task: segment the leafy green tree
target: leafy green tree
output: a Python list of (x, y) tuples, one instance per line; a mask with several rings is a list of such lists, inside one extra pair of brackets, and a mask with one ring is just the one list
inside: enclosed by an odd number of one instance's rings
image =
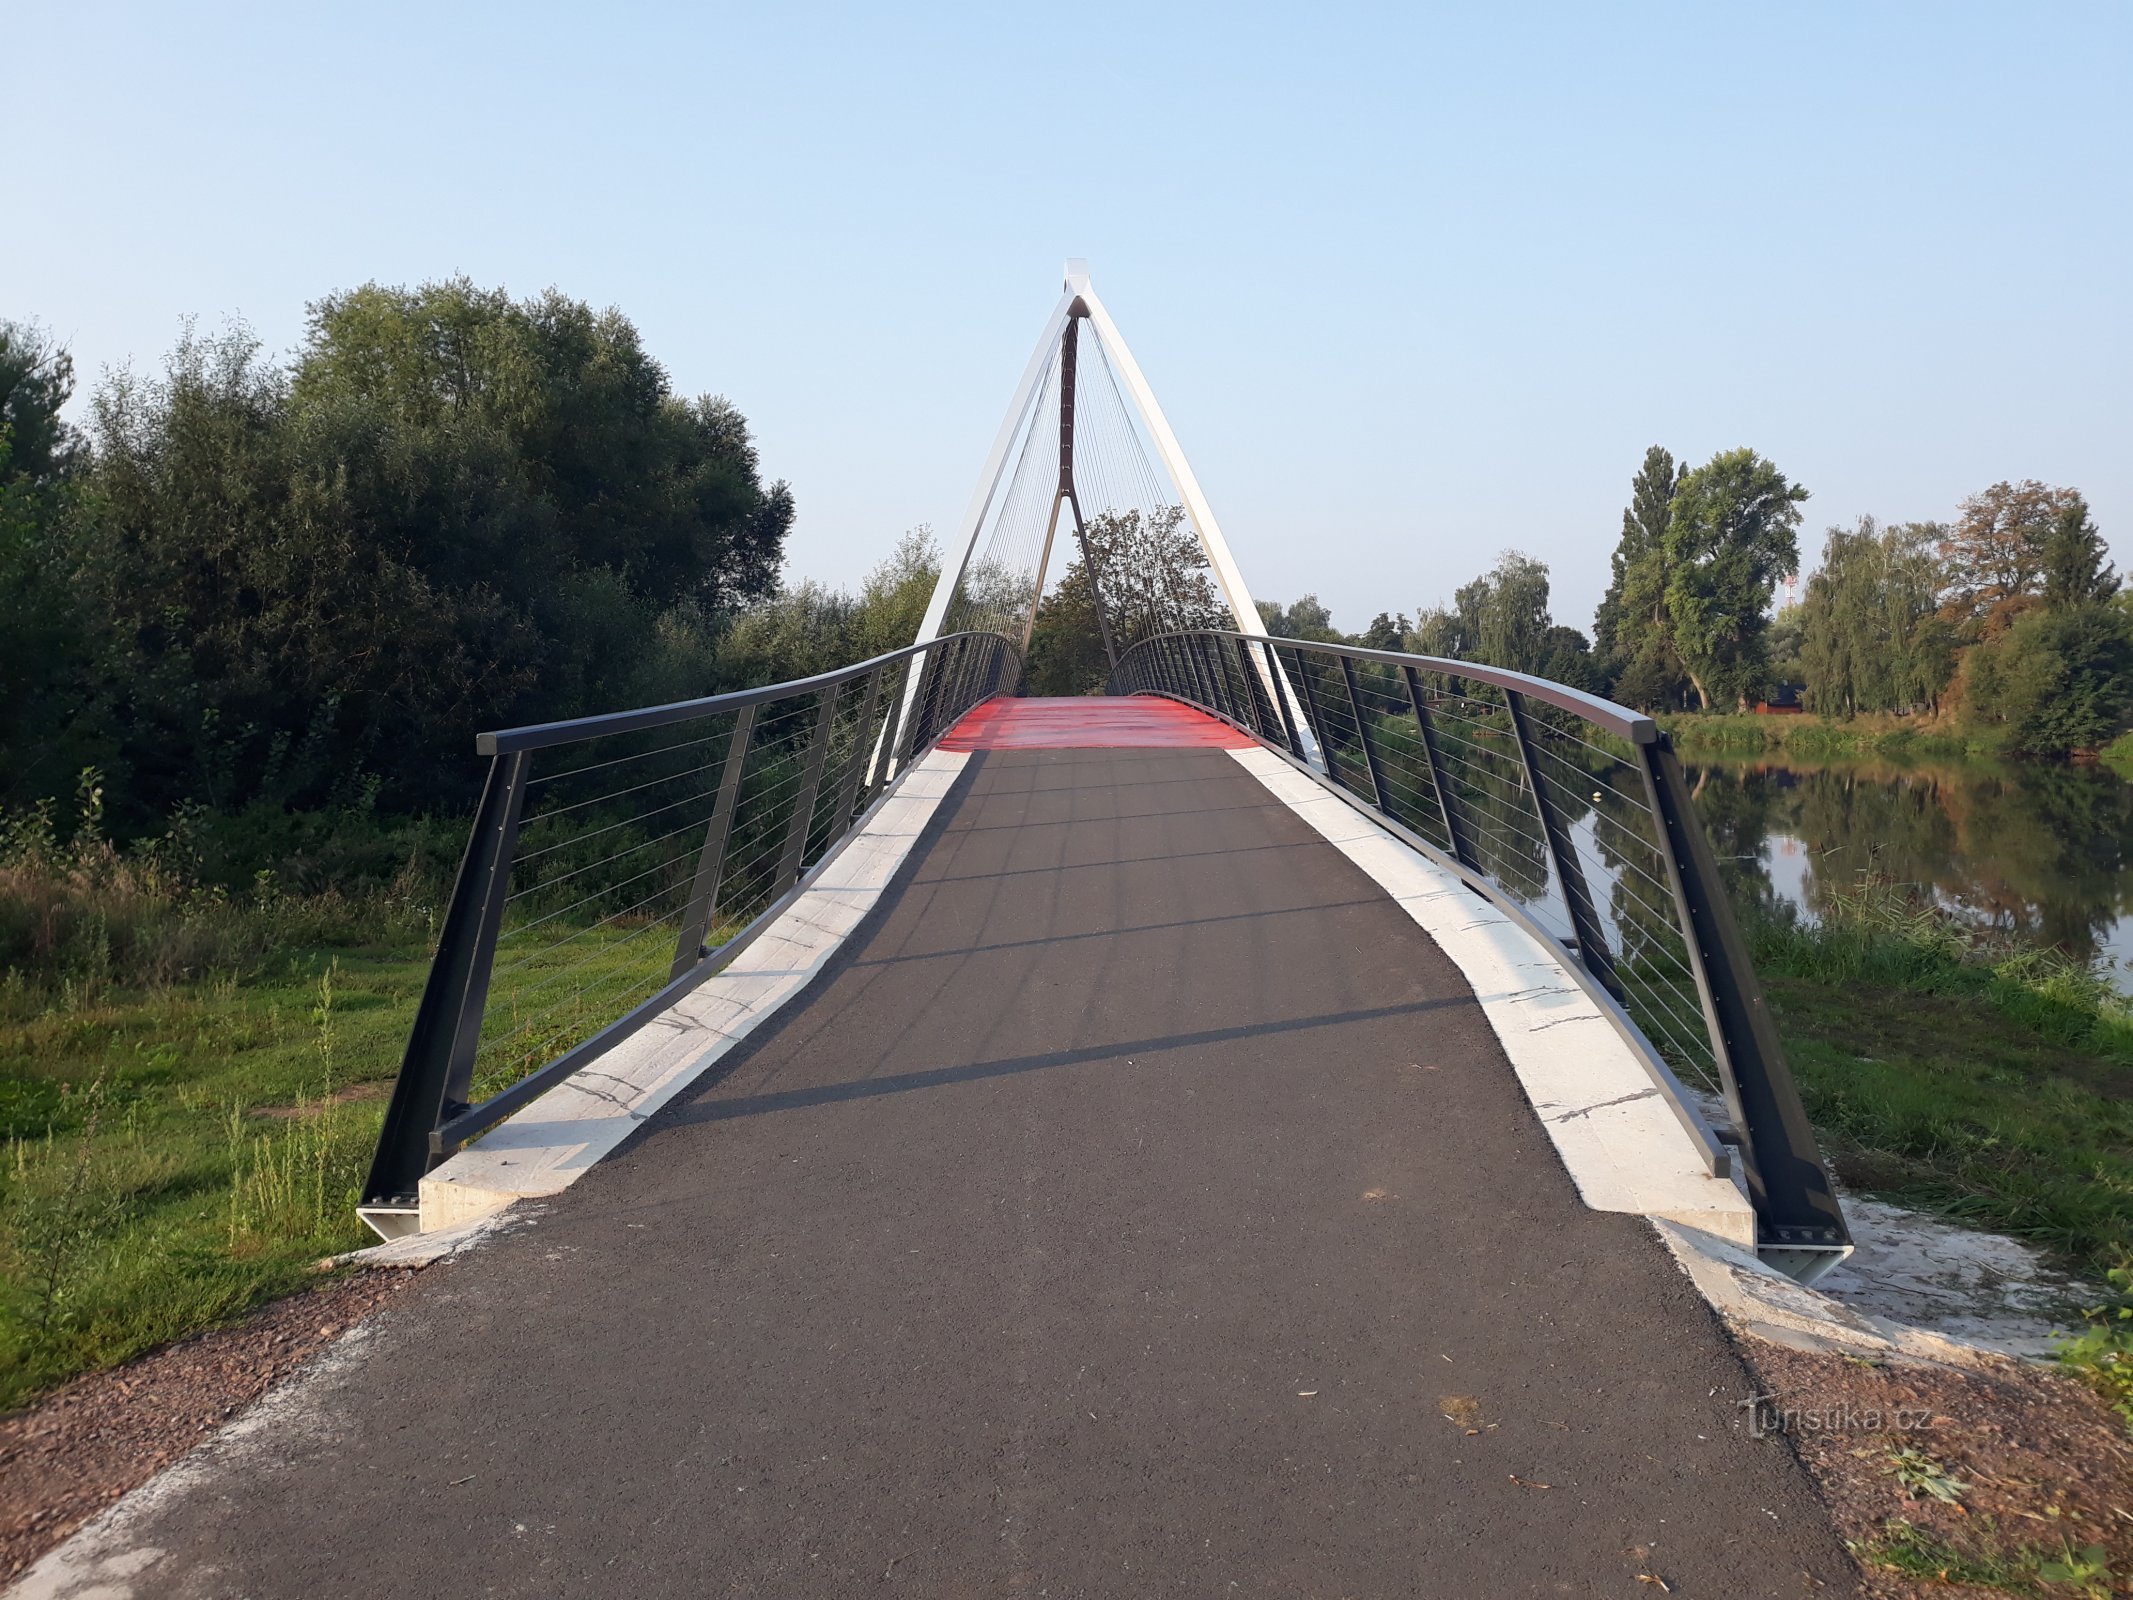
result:
[(2058, 755), (2100, 748), (2133, 722), (2133, 622), (2116, 606), (2092, 605), (2062, 610), (2033, 610), (2019, 617), (2002, 636), (1974, 648), (1966, 662), (1968, 681), (1967, 708), (1973, 719), (2005, 729), (2012, 747), (2029, 754)]
[(1232, 627), (1232, 618), (1213, 584), (1205, 554), (1182, 506), (1172, 505), (1147, 514), (1138, 509), (1100, 514), (1088, 522), (1084, 531), (1087, 559), (1100, 576), (1101, 594), (1117, 647), (1122, 653), (1131, 643), (1156, 634), (1187, 629)]
[(1333, 627), (1330, 612), (1314, 594), (1305, 594), (1286, 608), (1275, 602), (1262, 600), (1257, 603), (1263, 625), (1270, 636), (1320, 642), (1342, 642), (1343, 636)]
[(1354, 637), (1352, 643), (1365, 648), (1389, 651), (1402, 651), (1413, 626), (1404, 615), (1380, 612), (1362, 632)]
[(2106, 603), (2119, 592), (2118, 578), (2107, 558), (2108, 550), (2083, 498), (2076, 494), (2059, 507), (2050, 531), (2045, 534), (2040, 551), (2043, 603), (2056, 611)]
[(1538, 675), (1568, 686), (1596, 693), (1603, 692), (1605, 685), (1604, 675), (1587, 638), (1581, 631), (1564, 625), (1551, 625), (1542, 636)]
[(705, 680), (742, 687), (768, 684), (831, 670), (912, 644), (938, 577), (941, 556), (929, 528), (922, 526), (904, 534), (890, 554), (867, 575), (856, 595), (808, 580), (789, 586), (725, 619), (724, 630), (710, 629), (716, 666)]
[(1638, 658), (1654, 630), (1663, 630), (1663, 568), (1653, 559), (1661, 553), (1671, 517), (1671, 503), (1683, 470), (1665, 448), (1652, 445), (1632, 483), (1631, 503), (1623, 512), (1621, 534), (1611, 558), (1610, 584), (1595, 615), (1594, 646), (1608, 670), (1619, 671)]
[(1549, 611), (1549, 573), (1546, 565), (1517, 551), (1507, 549), (1491, 570), (1455, 592), (1455, 605), (1463, 632), (1471, 641), (1471, 660), (1522, 671), (1539, 671), (1546, 657), (1548, 633), (1553, 624)]
[(291, 369), (268, 363), (245, 331), (183, 339), (158, 380), (122, 373), (100, 388), (90, 408), (96, 460), (86, 495), (82, 590), (113, 650), (103, 690), (107, 716), (123, 733), (115, 793), (158, 814), (177, 802), (317, 804), (375, 777), (389, 806), (452, 803), (474, 729), (635, 704), (653, 687), (699, 693), (719, 617), (772, 591), (793, 504), (783, 484), (764, 488), (744, 419), (722, 399), (678, 399), (626, 320), (552, 293), (523, 302), (458, 281), (409, 290), (368, 287), (314, 305), (309, 338)]
[(1664, 605), (1674, 648), (1702, 709), (1729, 700), (1742, 707), (1765, 686), (1767, 613), (1777, 578), (1798, 565), (1796, 530), (1808, 492), (1751, 449), (1724, 451), (1680, 479), (1673, 497), (1663, 550), (1665, 565)]
[(1929, 522), (1882, 527), (1871, 517), (1861, 517), (1854, 530), (1830, 529), (1820, 569), (1809, 581), (1800, 610), (1800, 663), (1811, 708), (1846, 717), (1869, 711), (1904, 711), (1935, 706), (1953, 670), (1953, 632), (1938, 610), (1944, 570), (1935, 549), (1946, 538), (1946, 527)]
[(872, 570), (863, 582), (854, 616), (853, 659), (864, 659), (913, 644), (939, 575), (942, 557), (929, 525), (920, 525), (904, 534), (889, 557)]
[(1457, 611), (1440, 606), (1419, 609), (1409, 643), (1415, 653), (1447, 659), (1476, 659), (1476, 646)]
[(1419, 613), (1411, 637), (1414, 648), (1421, 654), (1473, 661), (1531, 673), (1582, 688), (1597, 689), (1602, 677), (1585, 636), (1579, 630), (1555, 624), (1549, 611), (1550, 579), (1547, 565), (1516, 550), (1506, 550), (1491, 569), (1456, 591), (1453, 608), (1427, 608)]
[(61, 413), (74, 388), (70, 354), (35, 327), (0, 321), (0, 797), (24, 800), (52, 793), (84, 765), (103, 760), (103, 750), (81, 740), (95, 730), (82, 727), (86, 674), (96, 638), (75, 597), (77, 553), (70, 516), (84, 460), (81, 439)]
[(1109, 661), (1104, 651), (1093, 590), (1085, 564), (1078, 560), (1068, 563), (1056, 587), (1042, 601), (1035, 620), (1027, 668), (1029, 693), (1042, 696), (1069, 696), (1101, 693), (1109, 678)]

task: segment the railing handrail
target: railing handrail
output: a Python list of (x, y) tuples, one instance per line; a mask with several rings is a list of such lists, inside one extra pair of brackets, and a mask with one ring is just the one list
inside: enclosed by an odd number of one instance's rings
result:
[(896, 661), (960, 639), (990, 635), (1013, 646), (1013, 641), (990, 630), (968, 630), (877, 655), (855, 664), (805, 678), (662, 705), (477, 733), (476, 754), (490, 756), (546, 748), (581, 740), (669, 725), (839, 685)]
[(1189, 629), (1145, 636), (1131, 645), (1126, 655), (1162, 640), (1195, 636), (1234, 639), (1250, 644), (1263, 643), (1281, 647), (1300, 647), (1360, 660), (1428, 670), (1467, 678), (1517, 692), (1574, 713), (1638, 745), (1656, 743), (1661, 730), (1650, 716), (1574, 687), (1516, 671), (1463, 660), (1355, 646), (1343, 643), (1220, 629)]

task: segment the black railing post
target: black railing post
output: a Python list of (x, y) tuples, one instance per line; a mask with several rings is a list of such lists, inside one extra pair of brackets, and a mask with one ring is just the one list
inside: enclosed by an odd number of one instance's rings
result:
[(1248, 641), (1241, 636), (1234, 640), (1236, 656), (1251, 708), (1251, 726), (1255, 736), (1272, 743), (1273, 722), (1266, 701), (1266, 690), (1252, 661)]
[(439, 939), (364, 1190), (366, 1204), (401, 1205), (416, 1199), (421, 1178), (435, 1163), (431, 1133), (469, 1099), (486, 1000), (505, 903), (531, 755), (518, 751), (492, 757), (475, 821), (454, 885)]
[(1480, 870), (1478, 857), (1461, 823), (1419, 677), (1415, 667), (1407, 666), (1403, 670), (1412, 709), (1415, 716), (1441, 817), (1455, 859), (1470, 870)]
[(1243, 687), (1237, 679), (1234, 652), (1224, 649), (1224, 641), (1219, 635), (1211, 634), (1207, 638), (1207, 647), (1210, 657), (1218, 667), (1229, 705), (1229, 715), (1232, 721), (1249, 729), (1252, 725), (1252, 710), (1245, 698)]
[(756, 706), (741, 707), (728, 740), (718, 791), (692, 880), (669, 977), (677, 978), (703, 958), (716, 906), (725, 849), (730, 833), (752, 736)]
[(1373, 739), (1369, 733), (1361, 703), (1352, 659), (1344, 653), (1339, 656), (1348, 703), (1371, 782), (1374, 805), (1391, 815), (1381, 763)]
[(1544, 832), (1546, 843), (1574, 930), (1580, 959), (1591, 973), (1620, 1000), (1625, 993), (1616, 977), (1599, 914), (1593, 903), (1569, 827), (1546, 795), (1522, 695), (1506, 688), (1504, 694), (1520, 759)]
[(789, 824), (776, 880), (771, 889), (772, 897), (781, 894), (799, 880), (827, 756), (842, 682), (820, 690), (817, 724), (810, 741), (803, 780)]
[(1846, 1246), (1849, 1235), (1771, 1017), (1686, 783), (1665, 733), (1639, 748), (1648, 797), (1664, 833), (1664, 855), (1730, 1113), (1743, 1138), (1744, 1169), (1767, 1260), (1773, 1251), (1824, 1253)]
[(1306, 760), (1304, 745), (1297, 731), (1289, 695), (1284, 692), (1285, 675), (1280, 667), (1271, 638), (1261, 641), (1268, 664), (1268, 676), (1279, 712), (1281, 725), (1291, 752), (1298, 761)]
[(1305, 669), (1302, 648), (1292, 646), (1291, 655), (1297, 666), (1296, 677), (1300, 683), (1306, 723), (1318, 741), (1325, 772), (1331, 781), (1343, 788), (1350, 787), (1340, 775), (1329, 730), (1318, 700), (1315, 674)]
[(1204, 650), (1218, 679), (1220, 695), (1224, 701), (1224, 714), (1234, 723), (1243, 724), (1248, 721), (1233, 674), (1233, 665), (1219, 638), (1210, 634), (1203, 636)]
[(922, 668), (921, 690), (907, 733), (903, 763), (908, 766), (925, 746), (941, 693), (952, 645), (937, 639), (928, 645)]
[(1186, 692), (1185, 698), (1197, 704), (1206, 705), (1206, 691), (1202, 679), (1200, 663), (1196, 659), (1192, 636), (1188, 634), (1179, 634), (1177, 638), (1177, 645)]
[(980, 663), (984, 648), (982, 639), (971, 639), (959, 654), (957, 672), (948, 710), (944, 716), (941, 732), (944, 736), (974, 703)]
[(1226, 715), (1221, 684), (1216, 674), (1214, 663), (1210, 661), (1205, 636), (1196, 632), (1188, 635), (1189, 646), (1203, 686), (1205, 705), (1218, 715)]

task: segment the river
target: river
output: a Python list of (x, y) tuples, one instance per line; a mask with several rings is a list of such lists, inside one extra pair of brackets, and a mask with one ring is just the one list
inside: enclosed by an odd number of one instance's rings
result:
[(1824, 764), (1787, 760), (1685, 760), (1698, 805), (1720, 855), (1736, 877), (1736, 891), (1790, 904), (1812, 919), (1824, 892), (1871, 871), (1930, 893), (1940, 904), (1978, 925), (2051, 943), (2078, 957), (2108, 961), (2120, 992), (2133, 993), (2133, 786), (2106, 769), (2044, 764), (2012, 766), (1851, 761)]

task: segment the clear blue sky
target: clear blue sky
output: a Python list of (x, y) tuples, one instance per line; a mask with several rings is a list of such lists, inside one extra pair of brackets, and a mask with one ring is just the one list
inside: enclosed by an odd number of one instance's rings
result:
[(38, 318), (71, 344), (83, 369), (156, 362), (186, 316), (243, 316), (277, 349), (300, 338), (304, 303), (333, 288), (461, 274), (528, 293), (550, 285), (629, 313), (682, 390), (725, 392), (754, 420), (768, 473), (791, 480), (800, 506), (790, 570), (849, 583), (909, 524), (954, 525), (1068, 255), (1082, 255), (1155, 386), (1259, 595), (1318, 591), (1344, 626), (1441, 598), (1509, 545), (1552, 563), (1559, 620), (1588, 623), (1634, 467), (1653, 441), (1691, 458), (1750, 443), (1810, 488), (1809, 552), (1832, 521), (1950, 517), (1963, 494), (2006, 476), (2081, 486), (2125, 565), (2133, 535), (2133, 5), (1744, 5), (1378, 8), (474, 6), (470, 5), (13, 6), (5, 25), (11, 156), (0, 179), (0, 315)]

